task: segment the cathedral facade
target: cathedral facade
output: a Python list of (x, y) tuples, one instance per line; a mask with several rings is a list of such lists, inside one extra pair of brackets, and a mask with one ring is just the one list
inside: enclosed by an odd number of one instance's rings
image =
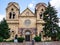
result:
[[(6, 20), (10, 29), (10, 33), (11, 35), (10, 39), (14, 39), (15, 35), (18, 35), (18, 37), (23, 36), (27, 42), (28, 41), (32, 40), (32, 38), (33, 38), (37, 35), (42, 34), (43, 30), (43, 26), (44, 28), (43, 24), (45, 23), (43, 19), (43, 12), (44, 12), (46, 8), (46, 4), (44, 3), (40, 3), (36, 4), (35, 8), (35, 12), (34, 13), (28, 8), (27, 8), (21, 13), (20, 14), (20, 9), (19, 4), (18, 4), (15, 2), (10, 2), (7, 7), (6, 10)], [(42, 39), (43, 41), (43, 38)]]

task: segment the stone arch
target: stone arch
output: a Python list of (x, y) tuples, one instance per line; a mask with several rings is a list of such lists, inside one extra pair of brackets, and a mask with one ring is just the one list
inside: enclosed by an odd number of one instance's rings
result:
[(31, 37), (31, 32), (28, 30), (26, 30), (25, 33), (25, 41), (30, 41)]
[(26, 30), (25, 33), (25, 35), (30, 35), (32, 33), (28, 30)]

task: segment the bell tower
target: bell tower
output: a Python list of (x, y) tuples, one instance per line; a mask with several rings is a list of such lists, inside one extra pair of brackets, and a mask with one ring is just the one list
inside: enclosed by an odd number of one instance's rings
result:
[(7, 7), (6, 10), (6, 20), (18, 20), (18, 16), (20, 12), (19, 5), (15, 2), (10, 2)]
[(20, 15), (20, 10), (19, 5), (15, 2), (10, 2), (7, 7), (6, 10), (6, 20), (10, 29), (11, 37), (9, 38), (13, 39), (15, 36), (16, 35), (18, 34), (18, 29), (19, 25), (18, 27), (19, 23), (18, 21), (19, 21), (18, 17), (19, 18), (18, 16)]
[(37, 20), (43, 20), (43, 12), (45, 11), (46, 5), (45, 3), (38, 3), (35, 8), (35, 12), (37, 17)]
[(43, 32), (43, 26), (44, 28), (43, 24), (45, 23), (43, 19), (43, 14), (46, 8), (46, 4), (44, 3), (38, 3), (35, 8), (35, 12), (36, 16), (37, 20), (36, 18), (37, 22), (36, 21), (37, 29), (37, 33), (38, 31), (37, 35), (41, 34), (42, 30)]

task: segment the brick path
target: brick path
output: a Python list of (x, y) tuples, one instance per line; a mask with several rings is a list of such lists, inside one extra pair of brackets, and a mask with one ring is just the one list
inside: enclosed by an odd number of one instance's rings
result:
[[(19, 43), (7, 42), (3, 42), (1, 43), (0, 41), (0, 45), (32, 45), (32, 42), (27, 42)], [(60, 45), (60, 42), (35, 42), (34, 45)]]

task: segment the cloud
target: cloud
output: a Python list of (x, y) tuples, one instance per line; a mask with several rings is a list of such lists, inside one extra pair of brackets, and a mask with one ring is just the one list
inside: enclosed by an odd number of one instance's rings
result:
[(55, 6), (55, 8), (59, 8), (60, 6), (60, 0), (51, 0), (50, 2), (52, 6)]
[(0, 22), (4, 17), (5, 19), (5, 15), (0, 14)]
[(28, 6), (29, 8), (34, 9), (34, 4), (32, 3), (31, 2)]
[(50, 0), (51, 5), (55, 7), (58, 13), (58, 17), (60, 17), (60, 0)]
[(29, 3), (28, 6), (34, 13), (35, 7), (36, 0), (31, 0), (33, 1)]

